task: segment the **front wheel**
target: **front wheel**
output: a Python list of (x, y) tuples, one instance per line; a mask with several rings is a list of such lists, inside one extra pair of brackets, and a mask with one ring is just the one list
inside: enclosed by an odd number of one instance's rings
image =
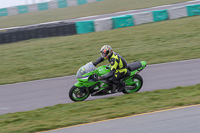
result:
[(77, 101), (82, 101), (88, 98), (88, 97), (90, 93), (89, 89), (87, 87), (84, 93), (81, 93), (80, 88), (76, 87), (77, 86), (72, 86), (69, 92), (69, 96), (71, 100), (76, 102)]
[(126, 86), (125, 88), (122, 92), (125, 94), (127, 94), (137, 92), (142, 88), (143, 84), (143, 78), (138, 74), (135, 75), (131, 78), (129, 82), (131, 83), (131, 87), (130, 85), (131, 88), (130, 89), (126, 89)]

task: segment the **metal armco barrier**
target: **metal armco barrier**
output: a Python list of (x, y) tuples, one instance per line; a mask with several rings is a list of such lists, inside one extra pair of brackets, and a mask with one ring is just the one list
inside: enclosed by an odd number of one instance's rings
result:
[(9, 31), (0, 32), (0, 44), (16, 42), (20, 41), (25, 40), (36, 38), (43, 38), (47, 37), (62, 36), (72, 35), (76, 34), (76, 30), (75, 23), (71, 23), (59, 22), (60, 23), (50, 24), (43, 24), (41, 25), (24, 28), (20, 28), (8, 30)]

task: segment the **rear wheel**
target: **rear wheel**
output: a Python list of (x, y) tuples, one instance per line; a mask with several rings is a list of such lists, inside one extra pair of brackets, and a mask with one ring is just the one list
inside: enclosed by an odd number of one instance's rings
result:
[(122, 92), (125, 94), (127, 94), (137, 92), (142, 88), (143, 84), (143, 78), (138, 74), (135, 75), (131, 78), (129, 82), (132, 84), (128, 86), (130, 86), (130, 88), (126, 88), (125, 86), (125, 88)]
[(69, 92), (69, 96), (71, 100), (76, 102), (77, 101), (82, 101), (88, 98), (88, 97), (90, 93), (89, 89), (87, 87), (84, 93), (81, 93), (80, 88), (76, 87), (77, 86), (72, 86)]

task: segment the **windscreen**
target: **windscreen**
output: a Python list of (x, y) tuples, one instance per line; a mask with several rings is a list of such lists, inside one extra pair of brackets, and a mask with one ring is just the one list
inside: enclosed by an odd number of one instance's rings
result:
[(93, 71), (97, 69), (96, 68), (93, 64), (94, 63), (90, 62), (80, 68), (78, 71), (76, 76), (78, 77), (76, 78), (83, 78), (84, 73), (85, 74)]

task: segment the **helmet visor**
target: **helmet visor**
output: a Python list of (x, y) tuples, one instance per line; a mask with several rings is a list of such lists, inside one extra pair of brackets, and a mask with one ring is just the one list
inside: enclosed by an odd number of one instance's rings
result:
[(101, 53), (102, 58), (103, 57), (106, 57), (108, 55), (105, 53)]

